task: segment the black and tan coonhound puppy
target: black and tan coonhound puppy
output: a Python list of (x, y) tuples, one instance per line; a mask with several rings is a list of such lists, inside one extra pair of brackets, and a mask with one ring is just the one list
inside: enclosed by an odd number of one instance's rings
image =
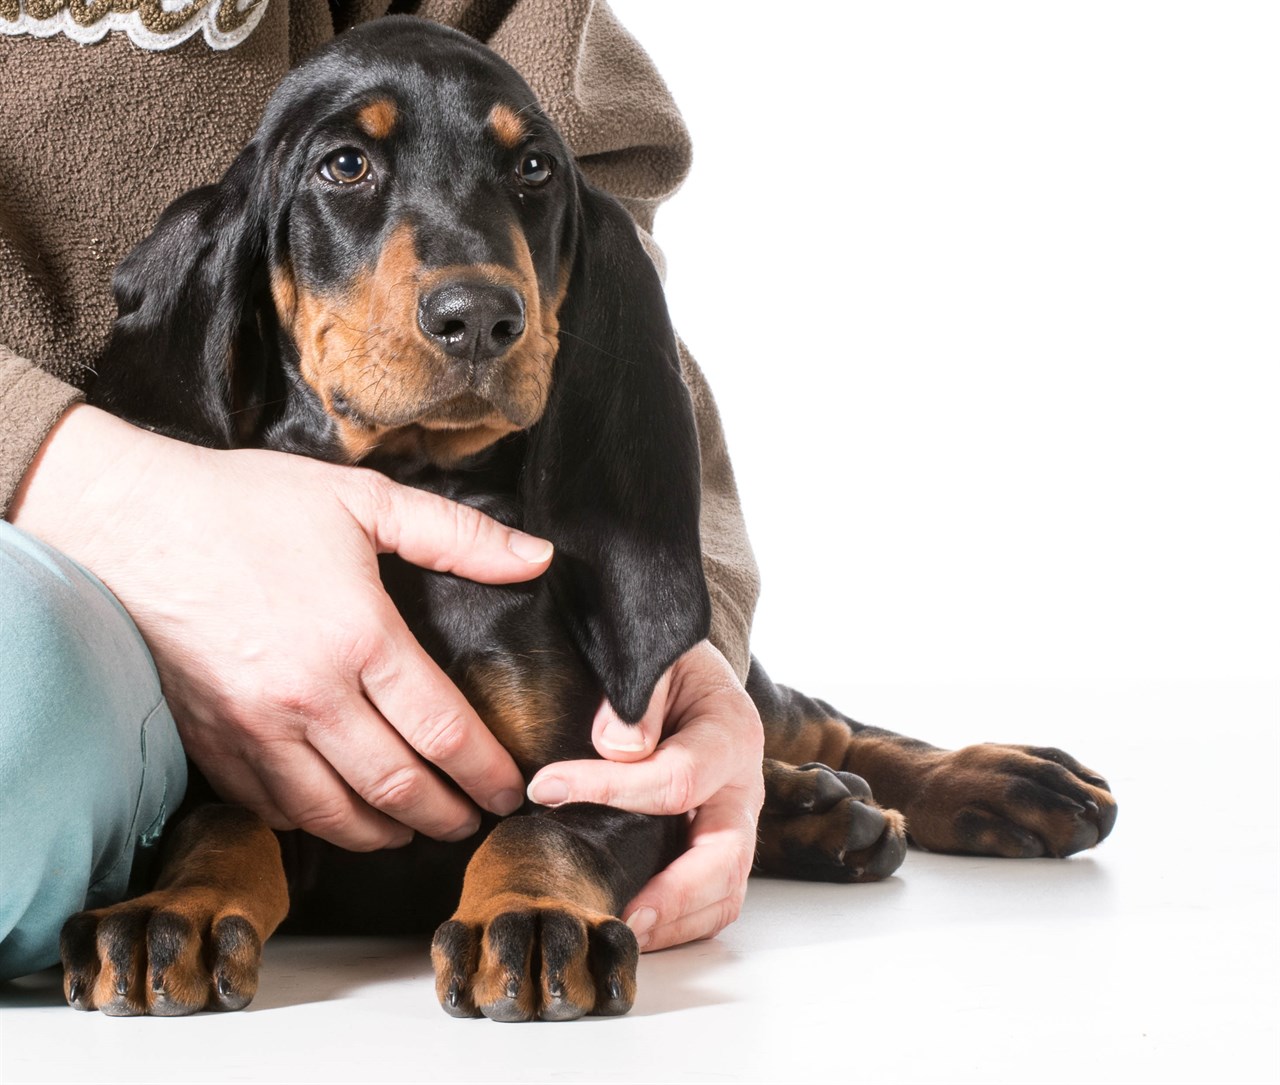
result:
[[(218, 183), (182, 196), (117, 270), (119, 316), (92, 400), (136, 424), (209, 447), (265, 447), (375, 468), (406, 484), (429, 488), (556, 543), (552, 569), (535, 583), (486, 587), (383, 558), (383, 581), (428, 653), (445, 668), (527, 775), (555, 760), (593, 756), (590, 721), (603, 695), (627, 721), (640, 719), (659, 675), (709, 631), (709, 604), (699, 553), (699, 462), (694, 420), (658, 278), (624, 209), (587, 183), (521, 77), (464, 35), (401, 16), (343, 34), (282, 80), (253, 139)], [(580, 803), (487, 822), (475, 841), (449, 845), (421, 838), (399, 850), (353, 855), (300, 833), (275, 834), (245, 809), (196, 800), (176, 823), (151, 892), (122, 904), (72, 917), (63, 933), (66, 996), (73, 1006), (116, 1014), (174, 1014), (243, 1007), (254, 995), (262, 943), (285, 918), (300, 930), (432, 931), (438, 998), (449, 1013), (515, 1020), (624, 1013), (634, 1002), (637, 943), (617, 914), (631, 896), (682, 849), (684, 822)], [(855, 723), (827, 705), (773, 684), (755, 664), (747, 686), (766, 724), (766, 789), (756, 868), (768, 874), (846, 882), (886, 878), (903, 860), (908, 832), (925, 849), (1010, 856), (1069, 855), (1105, 838), (1117, 811), (1105, 781), (1059, 750), (985, 744), (951, 752)]]

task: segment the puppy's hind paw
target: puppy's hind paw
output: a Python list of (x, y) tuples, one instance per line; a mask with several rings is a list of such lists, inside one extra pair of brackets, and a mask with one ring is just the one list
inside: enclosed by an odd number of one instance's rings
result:
[(880, 808), (872, 799), (870, 789), (862, 778), (815, 763), (797, 767), (766, 759), (765, 766), (766, 801), (759, 821), (759, 839), (755, 871), (772, 876), (834, 882), (860, 882), (881, 880), (895, 872), (905, 858), (907, 842), (905, 821), (899, 812)]

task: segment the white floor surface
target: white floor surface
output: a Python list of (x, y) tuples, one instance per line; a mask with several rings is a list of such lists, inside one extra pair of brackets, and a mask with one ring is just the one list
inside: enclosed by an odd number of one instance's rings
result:
[(1058, 742), (1109, 776), (1122, 806), (1116, 832), (1098, 851), (1063, 861), (973, 860), (911, 852), (898, 876), (878, 885), (846, 887), (756, 881), (741, 921), (717, 940), (643, 958), (637, 1006), (627, 1018), (522, 1026), (451, 1020), (436, 1006), (426, 943), (403, 940), (276, 940), (268, 945), (261, 992), (246, 1012), (179, 1019), (112, 1019), (63, 1007), (53, 972), (0, 989), (0, 1079), (17, 1082), (742, 1082), (1275, 1082), (1280, 1075), (1276, 921), (1280, 896), (1277, 720), (1280, 690), (1257, 687), (1198, 687), (1136, 690), (848, 688), (829, 691), (870, 719), (946, 742), (988, 738)]

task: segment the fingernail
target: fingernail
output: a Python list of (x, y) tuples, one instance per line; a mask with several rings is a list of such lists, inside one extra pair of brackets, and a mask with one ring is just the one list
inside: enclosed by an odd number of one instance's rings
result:
[(491, 799), (490, 808), (496, 813), (503, 816), (510, 815), (520, 808), (524, 800), (523, 794), (516, 790), (506, 790), (497, 794)]
[(643, 752), (646, 748), (642, 732), (638, 725), (628, 724), (615, 715), (611, 714), (599, 736), (600, 744), (614, 751), (628, 753)]
[(568, 798), (568, 788), (563, 780), (553, 777), (548, 777), (533, 782), (529, 785), (528, 794), (531, 801), (546, 806), (556, 806), (564, 803)]
[(641, 950), (649, 943), (651, 936), (650, 932), (657, 922), (657, 912), (651, 907), (641, 907), (631, 914), (625, 921), (636, 938)]
[(478, 821), (468, 823), (462, 827), (448, 834), (441, 836), (439, 839), (446, 842), (457, 842), (468, 838), (476, 833), (481, 825)]
[(512, 531), (509, 536), (508, 547), (512, 552), (522, 559), (530, 563), (540, 564), (550, 557), (554, 548), (549, 541), (517, 531)]

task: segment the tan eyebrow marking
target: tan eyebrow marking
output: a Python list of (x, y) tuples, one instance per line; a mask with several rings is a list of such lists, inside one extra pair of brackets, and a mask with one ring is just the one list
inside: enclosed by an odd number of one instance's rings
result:
[(499, 102), (492, 109), (489, 116), (489, 124), (500, 143), (509, 148), (514, 148), (525, 138), (526, 132), (524, 123), (518, 113), (509, 106)]
[(383, 139), (390, 134), (396, 122), (397, 114), (395, 103), (386, 97), (374, 101), (362, 108), (357, 115), (357, 123), (366, 134), (375, 139)]

